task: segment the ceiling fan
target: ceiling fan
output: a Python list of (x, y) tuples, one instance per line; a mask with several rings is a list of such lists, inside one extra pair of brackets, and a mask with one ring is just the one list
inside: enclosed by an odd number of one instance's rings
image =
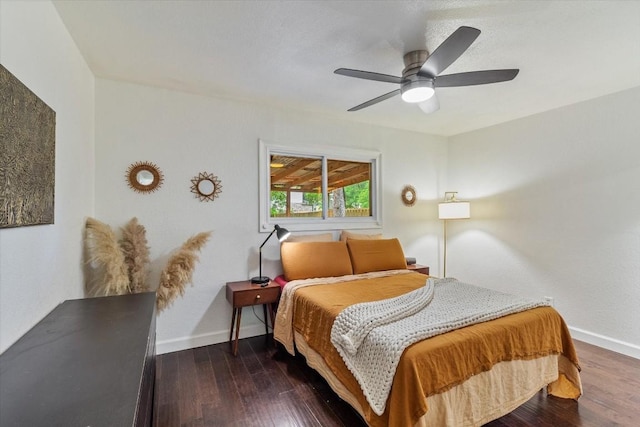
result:
[(435, 88), (444, 87), (453, 87), (479, 85), (514, 80), (520, 69), (507, 69), (476, 71), (444, 75), (439, 75), (465, 52), (480, 34), (480, 30), (471, 27), (461, 26), (448, 37), (430, 56), (426, 50), (413, 51), (404, 55), (405, 66), (401, 77), (366, 71), (342, 68), (336, 69), (334, 73), (345, 76), (390, 83), (400, 84), (400, 88), (365, 102), (350, 109), (347, 111), (358, 111), (400, 94), (403, 100), (410, 103), (419, 103), (421, 109), (427, 113), (433, 112), (439, 109), (439, 104), (435, 95)]

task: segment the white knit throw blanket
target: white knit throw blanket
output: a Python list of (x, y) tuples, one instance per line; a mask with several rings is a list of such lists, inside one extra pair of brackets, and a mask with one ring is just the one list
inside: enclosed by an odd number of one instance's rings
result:
[(368, 402), (377, 415), (383, 414), (399, 360), (404, 350), (410, 345), (421, 340), (477, 323), (488, 321), (510, 314), (546, 305), (545, 301), (527, 299), (475, 286), (452, 279), (435, 279), (429, 278), (425, 287), (395, 298), (379, 301), (357, 304), (345, 308), (335, 319), (331, 333), (331, 340), (347, 366), (359, 383)]
[(409, 274), (414, 274), (409, 270), (404, 269), (400, 270), (393, 270), (381, 271), (335, 277), (303, 279), (290, 281), (284, 288), (281, 295), (278, 307), (274, 329), (274, 338), (281, 343), (290, 354), (295, 355), (294, 332), (293, 325), (294, 299), (294, 295), (297, 290), (304, 287), (320, 285), (342, 283), (347, 287), (351, 281), (366, 279), (376, 279), (391, 276)]

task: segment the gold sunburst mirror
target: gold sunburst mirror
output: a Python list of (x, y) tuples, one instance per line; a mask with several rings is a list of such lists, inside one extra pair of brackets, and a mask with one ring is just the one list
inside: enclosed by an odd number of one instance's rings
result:
[(416, 192), (414, 187), (410, 185), (406, 185), (402, 190), (401, 194), (402, 202), (403, 202), (405, 206), (411, 207), (415, 205), (417, 198)]
[(218, 197), (222, 190), (221, 182), (216, 175), (203, 172), (198, 174), (198, 176), (191, 179), (192, 184), (191, 191), (201, 201), (213, 201), (217, 197)]
[(151, 162), (141, 161), (130, 165), (125, 175), (130, 188), (137, 192), (146, 193), (156, 191), (162, 184), (164, 179), (163, 174), (157, 165)]

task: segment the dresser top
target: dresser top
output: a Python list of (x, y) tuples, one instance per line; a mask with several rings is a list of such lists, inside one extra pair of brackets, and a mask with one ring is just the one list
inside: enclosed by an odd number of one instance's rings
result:
[(103, 425), (129, 426), (133, 424), (150, 334), (155, 334), (155, 292), (130, 295), (64, 301), (0, 356), (0, 426), (38, 426), (42, 425), (89, 426), (95, 427)]

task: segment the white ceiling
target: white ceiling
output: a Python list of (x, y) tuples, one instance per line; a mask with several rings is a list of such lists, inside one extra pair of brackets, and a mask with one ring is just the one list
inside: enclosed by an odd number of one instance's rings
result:
[[(640, 85), (640, 1), (461, 1), (95, 1), (53, 1), (58, 12), (96, 76), (221, 97), (246, 99), (270, 105), (290, 107), (357, 121), (448, 136), (496, 124)], [(433, 50), (460, 25), (476, 27), (483, 33), (444, 74), (487, 69), (520, 68), (520, 72), (514, 81), (482, 86), (436, 89), (441, 109), (429, 115), (396, 97), (355, 113), (345, 110), (398, 87), (392, 84), (356, 79), (332, 74), (340, 66), (401, 76), (404, 53), (419, 49)]]

